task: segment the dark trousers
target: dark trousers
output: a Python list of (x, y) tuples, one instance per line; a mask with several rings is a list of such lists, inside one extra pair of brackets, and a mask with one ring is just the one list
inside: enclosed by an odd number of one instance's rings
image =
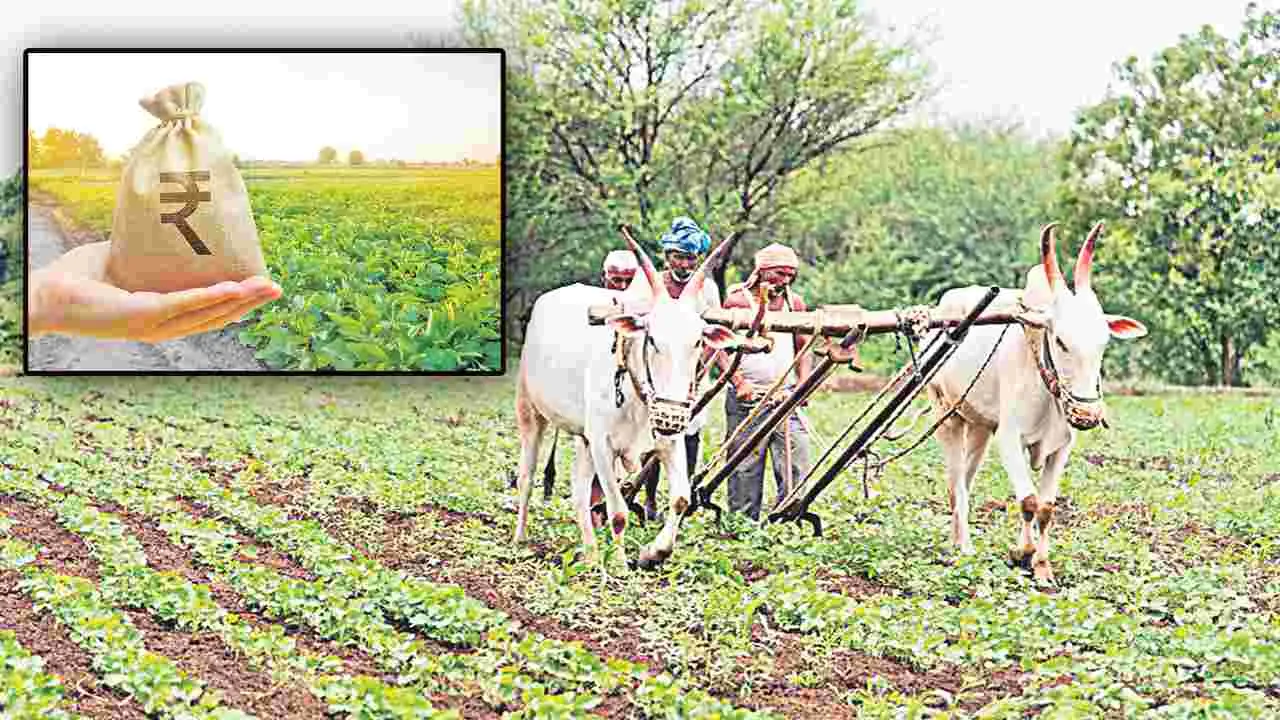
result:
[[(792, 489), (785, 484), (786, 428), (790, 426), (791, 483), (799, 483), (808, 471), (810, 460), (809, 436), (794, 411), (784, 423), (780, 423), (769, 436), (754, 452), (747, 455), (739, 466), (729, 477), (728, 487), (729, 507), (731, 511), (745, 514), (753, 520), (759, 520), (764, 493), (765, 455), (769, 453), (779, 500)], [(726, 395), (726, 437), (734, 433), (736, 429), (754, 409), (755, 403), (742, 403), (732, 391)], [(729, 454), (740, 448), (771, 411), (765, 407), (732, 443)]]

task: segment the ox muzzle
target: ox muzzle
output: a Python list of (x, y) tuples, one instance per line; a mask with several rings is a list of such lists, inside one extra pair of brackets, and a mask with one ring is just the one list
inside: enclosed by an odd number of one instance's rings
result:
[(684, 433), (688, 427), (691, 419), (692, 401), (678, 401), (655, 397), (650, 401), (648, 410), (650, 424), (655, 433), (666, 436)]

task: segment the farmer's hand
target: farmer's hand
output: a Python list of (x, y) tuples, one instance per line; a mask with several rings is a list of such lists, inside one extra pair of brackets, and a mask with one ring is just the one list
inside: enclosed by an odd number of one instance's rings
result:
[(110, 246), (109, 241), (80, 246), (66, 253), (49, 265), (31, 273), (28, 291), (28, 322), (30, 336), (57, 333), (153, 343), (218, 329), (238, 319), (251, 310), (280, 297), (282, 289), (267, 278), (255, 277), (238, 282), (222, 282), (210, 287), (169, 293), (129, 292), (113, 285), (105, 273)]
[(762, 395), (763, 391), (751, 382), (746, 380), (734, 381), (735, 393), (736, 397), (739, 402), (752, 402)]

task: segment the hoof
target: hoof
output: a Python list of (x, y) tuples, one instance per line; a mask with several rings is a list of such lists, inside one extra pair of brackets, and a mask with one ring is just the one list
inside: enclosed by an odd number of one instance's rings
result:
[(1010, 559), (1013, 565), (1020, 567), (1024, 570), (1031, 570), (1035, 550), (1034, 546), (1028, 545), (1021, 547), (1016, 547), (1011, 548), (1009, 553)]
[(1033, 569), (1034, 577), (1038, 584), (1047, 585), (1052, 585), (1056, 583), (1052, 569), (1048, 561), (1044, 561), (1035, 563)]
[(668, 557), (669, 553), (644, 549), (640, 554), (636, 565), (641, 569), (646, 570), (653, 570), (658, 568)]

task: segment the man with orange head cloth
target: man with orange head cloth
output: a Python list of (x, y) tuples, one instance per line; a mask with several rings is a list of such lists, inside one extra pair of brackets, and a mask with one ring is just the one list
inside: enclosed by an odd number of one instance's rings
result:
[[(758, 521), (762, 503), (766, 453), (772, 453), (772, 466), (779, 500), (809, 471), (809, 436), (797, 410), (780, 425), (754, 455), (749, 455), (728, 480), (729, 509)], [(745, 354), (731, 377), (733, 391), (726, 394), (726, 437), (730, 437), (780, 378), (791, 373), (793, 362), (808, 340), (803, 334), (769, 333), (773, 348), (767, 353)], [(755, 254), (753, 272), (744, 283), (730, 288), (724, 303), (725, 308), (757, 308), (760, 301), (766, 302), (769, 312), (806, 311), (804, 300), (790, 288), (798, 270), (799, 258), (790, 247), (775, 242)], [(784, 378), (779, 389), (768, 399), (768, 405), (777, 405), (812, 372), (812, 357), (806, 354), (795, 365), (795, 384)], [(766, 406), (733, 441), (730, 448), (739, 447), (769, 411)], [(730, 361), (726, 355), (718, 354), (717, 360), (722, 372), (727, 372)]]

